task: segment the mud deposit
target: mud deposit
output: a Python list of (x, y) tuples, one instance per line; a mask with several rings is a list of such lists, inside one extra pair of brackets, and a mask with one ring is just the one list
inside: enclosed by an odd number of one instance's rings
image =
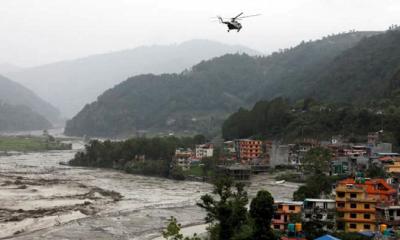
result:
[[(74, 150), (24, 154), (0, 157), (0, 239), (86, 239), (138, 239), (142, 240), (153, 239), (159, 236), (166, 220), (171, 216), (176, 216), (184, 226), (195, 226), (203, 224), (204, 213), (195, 205), (200, 196), (212, 190), (209, 184), (194, 182), (179, 182), (158, 178), (130, 175), (118, 171), (64, 166), (59, 163), (67, 161), (84, 145), (79, 141), (73, 141)], [(260, 189), (266, 189), (272, 192), (276, 199), (289, 199), (298, 186), (294, 184), (275, 185), (272, 177), (264, 175), (255, 176), (253, 183), (248, 190), (251, 197)]]

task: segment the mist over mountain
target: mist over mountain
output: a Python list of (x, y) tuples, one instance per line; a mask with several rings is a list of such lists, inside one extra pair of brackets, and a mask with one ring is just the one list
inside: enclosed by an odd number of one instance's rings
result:
[[(211, 133), (217, 131), (225, 118), (240, 107), (249, 107), (261, 99), (271, 99), (278, 96), (282, 96), (295, 100), (306, 96), (318, 91), (323, 88), (324, 80), (322, 73), (327, 72), (331, 65), (339, 56), (379, 32), (350, 32), (329, 36), (317, 41), (303, 42), (294, 48), (283, 50), (266, 57), (254, 57), (239, 54), (227, 55), (197, 64), (189, 71), (185, 71), (180, 74), (144, 75), (133, 77), (109, 90), (100, 96), (96, 102), (89, 104), (67, 124), (65, 132), (70, 135), (109, 136), (120, 136), (131, 135), (140, 130), (147, 130), (153, 132), (167, 131), (180, 132), (194, 132)], [(352, 78), (348, 78), (340, 84), (347, 84)]]
[(23, 86), (11, 80), (0, 75), (0, 131), (34, 130), (38, 130), (51, 127), (50, 121), (55, 122), (59, 121), (59, 114), (58, 110), (40, 98), (31, 91)]
[(244, 46), (229, 45), (207, 40), (193, 40), (176, 45), (159, 45), (144, 47), (104, 54), (91, 56), (84, 58), (25, 69), (21, 71), (7, 74), (10, 78), (15, 80), (31, 89), (40, 96), (57, 107), (65, 117), (71, 117), (81, 110), (85, 104), (89, 103), (95, 100), (101, 93), (128, 78), (138, 74), (151, 73), (155, 74), (180, 72), (203, 60), (230, 53), (246, 53), (252, 55), (261, 54)]

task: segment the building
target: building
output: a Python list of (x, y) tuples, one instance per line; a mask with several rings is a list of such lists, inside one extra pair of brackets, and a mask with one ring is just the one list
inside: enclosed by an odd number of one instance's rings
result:
[(237, 158), (240, 161), (244, 164), (249, 164), (253, 159), (257, 159), (261, 157), (263, 153), (263, 142), (258, 140), (244, 139), (237, 139), (239, 140), (235, 140), (235, 146), (236, 150)]
[(375, 231), (377, 228), (376, 207), (381, 206), (389, 206), (393, 205), (396, 198), (396, 190), (391, 187), (384, 179), (371, 179), (358, 178), (354, 179), (346, 179), (339, 182), (336, 187), (336, 209), (338, 213), (337, 218), (337, 229), (346, 231), (347, 232), (370, 231)]
[(304, 139), (300, 141), (299, 141), (294, 144), (290, 144), (289, 147), (289, 157), (288, 155), (289, 160), (289, 164), (293, 165), (298, 167), (302, 165), (303, 160), (308, 151), (312, 149), (313, 148), (320, 146), (320, 142), (314, 139)]
[(272, 228), (276, 230), (285, 231), (288, 229), (288, 224), (291, 223), (290, 220), (290, 216), (294, 214), (301, 214), (303, 203), (304, 202), (290, 201), (279, 201), (274, 204), (275, 208), (275, 212), (272, 221)]
[(389, 164), (385, 164), (384, 167), (386, 172), (390, 173), (399, 174), (400, 172), (400, 162), (398, 158), (392, 160), (394, 161)]
[(288, 165), (289, 163), (289, 146), (287, 145), (282, 145), (275, 143), (273, 143), (269, 152), (269, 164), (271, 167), (275, 167), (281, 165)]
[(227, 166), (223, 165), (218, 166), (218, 170), (219, 174), (222, 174), (231, 178), (235, 180), (236, 181), (244, 181), (246, 182), (250, 180), (252, 174), (252, 170), (250, 166), (241, 165), (238, 164), (236, 165)]
[(175, 150), (175, 154), (174, 163), (175, 164), (180, 167), (185, 171), (190, 169), (191, 161), (192, 156), (193, 158), (194, 153), (192, 149), (188, 148), (186, 149), (183, 148), (179, 148)]
[(180, 158), (187, 159), (191, 157), (193, 157), (194, 154), (192, 149), (188, 148), (187, 149), (181, 148), (179, 148), (175, 150), (175, 158)]
[(385, 224), (390, 227), (395, 227), (400, 225), (400, 206), (381, 206), (383, 207), (378, 206), (377, 208), (376, 206), (376, 217), (379, 224)]
[(233, 141), (225, 141), (223, 144), (223, 153), (222, 160), (227, 161), (236, 161), (236, 155), (235, 142)]
[(213, 145), (211, 144), (202, 144), (200, 145), (196, 145), (195, 152), (195, 158), (200, 159), (202, 159), (208, 157), (212, 157), (213, 155)]
[(310, 222), (314, 221), (323, 222), (325, 226), (325, 230), (333, 230), (336, 223), (336, 201), (332, 199), (305, 199), (303, 205), (302, 218), (303, 222)]

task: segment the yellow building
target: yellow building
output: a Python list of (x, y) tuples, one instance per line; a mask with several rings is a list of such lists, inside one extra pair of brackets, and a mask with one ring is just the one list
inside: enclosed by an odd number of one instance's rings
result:
[(394, 162), (392, 163), (394, 164), (386, 164), (385, 167), (386, 172), (391, 173), (400, 173), (400, 161), (396, 161)]
[(274, 207), (275, 205), (275, 211), (274, 216), (272, 220), (272, 228), (276, 230), (284, 231), (287, 230), (287, 227), (290, 222), (290, 216), (294, 214), (301, 214), (303, 203), (304, 202), (290, 201), (286, 201), (284, 202), (275, 202)]
[(371, 231), (375, 231), (377, 228), (376, 207), (379, 205), (393, 205), (395, 197), (396, 191), (391, 187), (382, 179), (372, 179), (355, 181), (354, 179), (347, 179), (338, 183), (336, 190), (336, 208), (338, 213), (337, 220), (337, 229), (348, 232)]

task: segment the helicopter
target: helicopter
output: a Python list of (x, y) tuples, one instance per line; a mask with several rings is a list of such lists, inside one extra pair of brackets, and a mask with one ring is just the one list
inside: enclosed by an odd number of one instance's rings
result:
[(238, 20), (241, 20), (245, 18), (258, 16), (262, 14), (249, 15), (247, 16), (242, 16), (243, 14), (243, 12), (242, 12), (236, 16), (232, 18), (230, 18), (230, 21), (224, 21), (224, 20), (221, 16), (217, 16), (217, 17), (220, 21), (220, 23), (225, 24), (227, 25), (228, 29), (227, 31), (229, 32), (232, 30), (237, 30), (238, 33), (242, 28), (241, 22), (240, 24)]

